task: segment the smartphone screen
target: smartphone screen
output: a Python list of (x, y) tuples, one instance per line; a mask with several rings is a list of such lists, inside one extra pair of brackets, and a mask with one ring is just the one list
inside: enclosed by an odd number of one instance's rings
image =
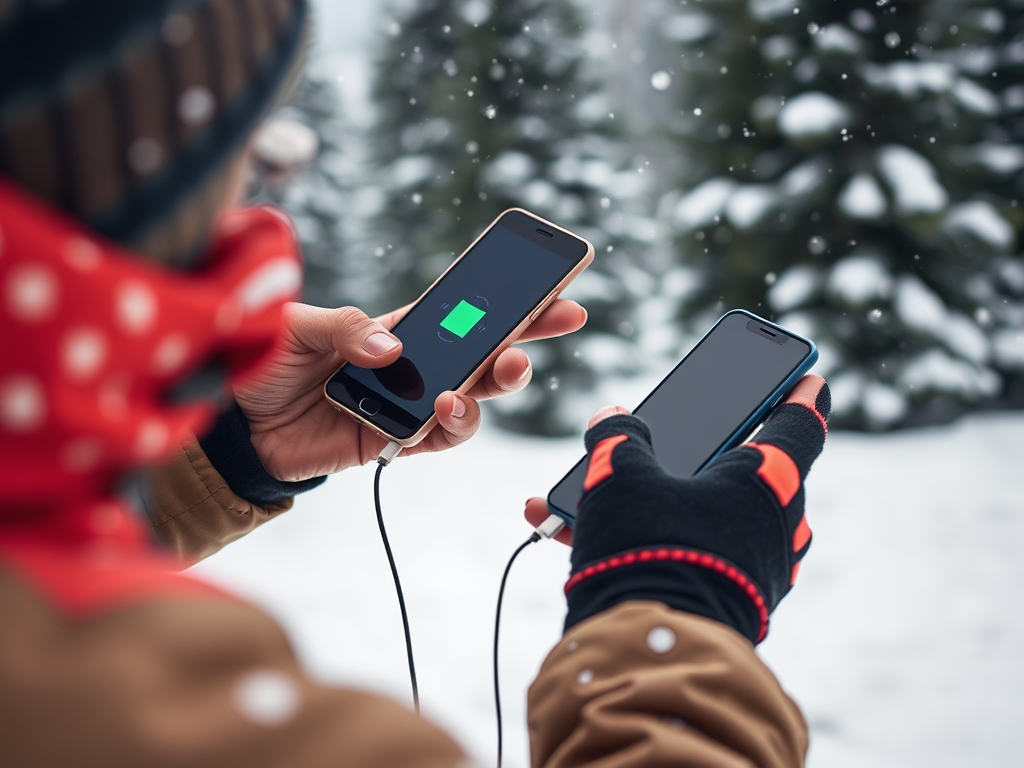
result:
[[(767, 414), (768, 409), (814, 364), (818, 353), (811, 342), (744, 311), (734, 310), (724, 316), (633, 412), (650, 427), (655, 454), (665, 471), (677, 477), (691, 477), (723, 451), (742, 440)], [(550, 492), (548, 502), (551, 511), (572, 522), (582, 492), (586, 466), (585, 456)]]
[(434, 401), (442, 391), (458, 389), (556, 287), (587, 257), (590, 247), (586, 241), (518, 210), (503, 214), (391, 330), (404, 344), (401, 358), (385, 368), (369, 369), (347, 364), (327, 383), (326, 395), (398, 439), (410, 438), (433, 416)]

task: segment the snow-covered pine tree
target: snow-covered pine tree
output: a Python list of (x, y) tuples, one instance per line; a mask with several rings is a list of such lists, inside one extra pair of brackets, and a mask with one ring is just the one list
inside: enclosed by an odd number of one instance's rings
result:
[(652, 289), (652, 279), (631, 261), (644, 255), (643, 223), (635, 215), (644, 180), (614, 132), (613, 108), (595, 87), (585, 62), (588, 44), (601, 44), (586, 36), (577, 6), (570, 0), (425, 0), (395, 4), (377, 67), (373, 93), (378, 115), (371, 137), (379, 169), (376, 180), (386, 191), (377, 221), (380, 286), (379, 297), (393, 305), (415, 298), (502, 210), (515, 206), (526, 208), (592, 240), (598, 253), (595, 263), (566, 294), (584, 302), (591, 316), (585, 333), (529, 346), (535, 379), (526, 392), (493, 404), (500, 423), (511, 429), (539, 434), (563, 434), (580, 429), (586, 418), (574, 405), (578, 391), (592, 387), (601, 374), (636, 369), (638, 356), (622, 338), (632, 333), (631, 315), (636, 296)]
[(700, 275), (700, 288), (681, 309), (686, 321), (700, 325), (733, 305), (758, 310), (816, 339), (822, 350), (822, 370), (831, 377), (838, 425), (875, 429), (948, 419), (973, 405), (1024, 405), (1024, 265), (1021, 254), (1024, 184), (1024, 31), (1022, 3), (963, 0), (833, 2), (829, 0), (700, 0), (682, 3), (662, 27), (676, 45), (673, 58), (659, 63), (673, 79), (678, 112), (668, 128), (688, 162), (678, 181), (681, 191), (663, 199), (661, 208), (676, 232), (679, 257)]
[[(279, 205), (291, 215), (302, 244), (305, 276), (303, 300), (314, 305), (331, 307), (356, 303), (366, 292), (368, 259), (354, 258), (350, 244), (353, 238), (346, 228), (345, 213), (350, 209), (357, 169), (350, 159), (350, 149), (355, 137), (344, 119), (337, 85), (333, 80), (307, 72), (290, 102), (272, 117), (295, 121), (311, 129), (315, 135), (315, 157), (294, 176), (285, 172), (279, 180), (275, 169), (262, 164), (258, 198)], [(273, 143), (279, 140), (286, 143), (305, 140), (303, 136), (275, 135), (275, 126), (270, 125), (270, 137), (264, 131), (257, 135), (257, 142), (267, 141), (271, 155), (275, 150)]]

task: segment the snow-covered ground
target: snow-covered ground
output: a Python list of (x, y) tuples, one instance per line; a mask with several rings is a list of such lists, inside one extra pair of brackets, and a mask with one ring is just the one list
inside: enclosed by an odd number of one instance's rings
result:
[[(1020, 605), (1024, 584), (1024, 413), (979, 415), (947, 427), (881, 436), (834, 433), (809, 482), (809, 517), (816, 536), (796, 589), (777, 611), (761, 654), (802, 707), (812, 727), (812, 768), (981, 766), (995, 768), (1024, 765), (1019, 729), (1024, 721), (1024, 617)], [(447, 453), (398, 460), (382, 474), (384, 514), (408, 599), (424, 713), (447, 728), (486, 764), (495, 752), (490, 657), (494, 602), (504, 563), (530, 530), (520, 518), (523, 499), (547, 490), (580, 454), (580, 440), (547, 441), (513, 436), (485, 426), (471, 442)], [(344, 472), (300, 500), (296, 509), (203, 563), (195, 570), (263, 606), (286, 626), (307, 666), (326, 681), (372, 689), (409, 701), (408, 681), (398, 606), (374, 518), (371, 466)], [(506, 721), (506, 766), (526, 766), (525, 688), (560, 631), (568, 550), (547, 541), (525, 550), (512, 573), (503, 615), (502, 676)]]

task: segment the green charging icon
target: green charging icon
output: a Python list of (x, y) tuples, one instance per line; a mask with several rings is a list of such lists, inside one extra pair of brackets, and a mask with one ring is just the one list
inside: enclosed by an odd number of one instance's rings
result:
[(463, 300), (461, 301), (448, 313), (440, 323), (441, 327), (463, 339), (473, 328), (477, 326), (487, 313)]

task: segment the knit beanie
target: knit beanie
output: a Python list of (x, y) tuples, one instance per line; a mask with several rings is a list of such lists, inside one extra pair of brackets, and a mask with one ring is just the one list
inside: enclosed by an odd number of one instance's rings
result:
[(185, 260), (201, 250), (213, 220), (227, 195), (230, 165), (287, 80), (304, 39), (308, 9), (305, 0), (0, 0), (0, 173), (46, 203), (73, 216), (106, 237), (166, 261)]

